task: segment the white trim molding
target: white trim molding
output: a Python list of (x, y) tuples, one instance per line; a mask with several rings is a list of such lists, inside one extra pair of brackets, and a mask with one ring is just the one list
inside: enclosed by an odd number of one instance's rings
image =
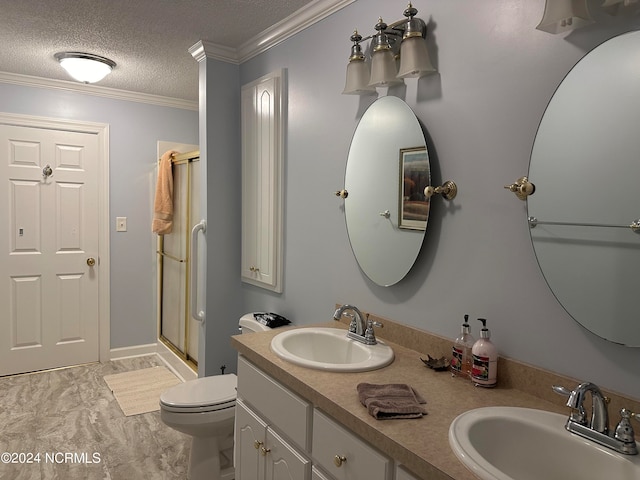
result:
[(236, 49), (201, 40), (188, 49), (190, 54), (199, 62), (204, 58), (211, 58), (234, 64), (240, 64), (264, 52), (303, 30), (311, 26), (356, 1), (357, 0), (314, 0), (291, 15), (245, 42)]
[(279, 22), (242, 44), (237, 50), (237, 57), (238, 63), (242, 63), (254, 57), (318, 22), (356, 1), (357, 0), (315, 0), (300, 9), (293, 14)]
[(70, 81), (51, 79), (40, 77), (4, 72), (0, 72), (0, 83), (13, 84), (23, 86), (44, 88), (61, 90), (98, 96), (118, 100), (128, 101), (196, 111), (198, 110), (198, 102), (131, 91), (117, 89), (88, 84), (82, 84)]

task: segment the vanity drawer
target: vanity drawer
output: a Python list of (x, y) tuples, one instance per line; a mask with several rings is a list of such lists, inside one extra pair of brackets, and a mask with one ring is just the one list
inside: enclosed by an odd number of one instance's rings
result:
[[(372, 447), (318, 410), (314, 410), (312, 445), (312, 456), (316, 463), (337, 480), (387, 480), (392, 478), (392, 461)], [(335, 462), (336, 457), (345, 459), (339, 467)]]
[(256, 410), (272, 426), (305, 450), (309, 450), (310, 442), (309, 436), (312, 410), (310, 404), (287, 389), (261, 371), (243, 357), (239, 355), (238, 364), (238, 380), (237, 395)]

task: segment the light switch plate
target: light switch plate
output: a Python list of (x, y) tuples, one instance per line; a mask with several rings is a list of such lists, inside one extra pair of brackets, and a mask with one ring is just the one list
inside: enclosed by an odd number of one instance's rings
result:
[(126, 232), (127, 230), (127, 217), (116, 217), (116, 231), (119, 232)]

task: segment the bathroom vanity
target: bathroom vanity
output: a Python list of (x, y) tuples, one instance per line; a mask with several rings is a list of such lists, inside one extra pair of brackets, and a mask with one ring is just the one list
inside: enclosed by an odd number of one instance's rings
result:
[[(379, 336), (394, 349), (395, 359), (392, 364), (379, 370), (357, 373), (342, 373), (313, 370), (292, 364), (277, 357), (270, 349), (271, 339), (282, 330), (232, 337), (232, 344), (240, 353), (238, 377), (238, 410), (236, 418), (237, 480), (261, 478), (289, 478), (273, 472), (297, 462), (294, 478), (304, 480), (358, 479), (361, 472), (366, 479), (471, 480), (476, 478), (455, 456), (449, 445), (448, 432), (451, 423), (459, 414), (478, 407), (505, 405), (532, 408), (566, 414), (565, 400), (552, 392), (551, 384), (563, 384), (572, 388), (580, 382), (501, 358), (498, 387), (494, 389), (476, 388), (463, 378), (454, 378), (447, 372), (436, 372), (425, 367), (419, 357), (449, 355), (451, 341), (386, 319), (380, 319), (385, 325)], [(370, 416), (358, 400), (356, 387), (360, 382), (379, 383), (408, 383), (426, 399), (428, 415), (419, 419), (379, 421)], [(618, 405), (637, 410), (639, 403), (606, 392), (612, 398), (610, 409), (616, 412)], [(320, 326), (347, 328), (339, 322), (329, 322)]]

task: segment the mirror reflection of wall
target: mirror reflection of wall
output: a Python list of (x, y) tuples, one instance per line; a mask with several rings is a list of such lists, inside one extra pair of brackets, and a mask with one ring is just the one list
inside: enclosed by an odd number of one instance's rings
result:
[(542, 118), (531, 155), (529, 178), (536, 186), (536, 194), (528, 198), (528, 215), (536, 219), (531, 226), (531, 236), (538, 263), (551, 290), (570, 315), (590, 331), (610, 341), (631, 346), (640, 346), (640, 324), (637, 320), (638, 272), (640, 268), (640, 235), (628, 226), (640, 217), (640, 136), (637, 129), (640, 124), (640, 32), (634, 31), (612, 38), (590, 52), (570, 71), (553, 96)]
[(423, 190), (430, 182), (429, 157), (422, 128), (415, 115), (408, 105), (400, 99), (392, 96), (386, 96), (377, 100), (367, 109), (357, 127), (350, 146), (345, 175), (345, 188), (349, 195), (344, 201), (346, 221), (350, 243), (359, 266), (369, 279), (380, 286), (390, 286), (404, 278), (413, 265), (420, 251), (428, 219), (429, 199), (424, 196)]

